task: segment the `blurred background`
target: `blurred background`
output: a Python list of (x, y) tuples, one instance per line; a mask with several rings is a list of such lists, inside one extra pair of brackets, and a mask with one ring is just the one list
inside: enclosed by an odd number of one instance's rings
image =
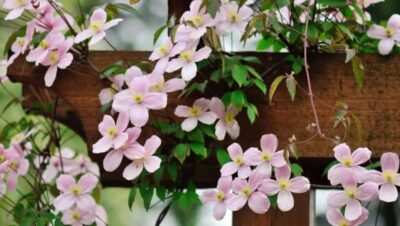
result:
[[(136, 15), (121, 15), (125, 19), (123, 23), (108, 33), (108, 38), (118, 50), (130, 50), (151, 51), (153, 48), (153, 33), (167, 22), (167, 0), (142, 0), (134, 6), (140, 12)], [(147, 213), (142, 206), (142, 201), (138, 194), (131, 212), (129, 209), (128, 204), (129, 189), (121, 188), (103, 188), (101, 195), (101, 202), (109, 213), (109, 226), (130, 226), (135, 225), (146, 226), (150, 226), (154, 225), (157, 218), (164, 206), (163, 204), (158, 205)], [(232, 223), (232, 215), (229, 211), (223, 221), (218, 222), (213, 219), (212, 214), (212, 207), (208, 206), (204, 206), (192, 210), (190, 214), (182, 213), (177, 207), (173, 207), (166, 217), (165, 222), (161, 225), (170, 226), (230, 226)], [(375, 23), (388, 18), (395, 13), (400, 13), (400, 0), (386, 0), (385, 3), (376, 4), (368, 9)], [(383, 226), (393, 226), (400, 225), (399, 217), (400, 209), (399, 203), (384, 204), (382, 202), (379, 213), (378, 225)], [(315, 225), (320, 226), (324, 226), (328, 225), (325, 218), (326, 208), (326, 197), (329, 190), (317, 190), (315, 193), (315, 208), (316, 212)], [(230, 40), (224, 40), (225, 46), (237, 51), (246, 49), (250, 50), (254, 50), (258, 40), (250, 40), (245, 47), (238, 43), (239, 36), (235, 34), (232, 45)], [(3, 19), (5, 14), (0, 13), (0, 43), (5, 43), (13, 31)], [(21, 106), (16, 106), (1, 114), (10, 121), (15, 121), (22, 117), (24, 113)], [(81, 0), (85, 12), (89, 12), (93, 6), (97, 6), (112, 2), (120, 2), (127, 3), (128, 0), (111, 1), (97, 0)], [(77, 136), (64, 145), (82, 153), (87, 152), (84, 142)], [(370, 204), (369, 209), (371, 214), (369, 220), (365, 225), (371, 226), (375, 224), (379, 202)], [(0, 112), (11, 99), (11, 97), (0, 86)], [(78, 8), (75, 1), (65, 1), (61, 0), (65, 7), (75, 15), (79, 15)], [(21, 96), (21, 85), (8, 82), (5, 85), (17, 96)], [(0, 211), (0, 225), (10, 225), (9, 218), (5, 212)], [(106, 50), (111, 49), (105, 42), (101, 42), (92, 48), (96, 50)], [(5, 122), (0, 120), (0, 131), (4, 128)], [(0, 54), (4, 51), (4, 45), (0, 44)], [(159, 201), (154, 199), (153, 204)], [(3, 0), (0, 0), (1, 5)]]

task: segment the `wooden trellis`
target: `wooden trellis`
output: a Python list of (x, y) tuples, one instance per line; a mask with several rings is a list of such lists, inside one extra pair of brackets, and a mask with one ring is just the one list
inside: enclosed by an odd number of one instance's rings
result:
[[(400, 77), (398, 73), (400, 69), (400, 56), (383, 57), (372, 55), (362, 55), (361, 59), (365, 68), (365, 81), (362, 88), (358, 87), (354, 78), (351, 65), (344, 63), (345, 55), (314, 54), (309, 57), (314, 92), (317, 97), (317, 103), (318, 114), (324, 128), (331, 127), (335, 111), (325, 105), (333, 106), (339, 101), (349, 105), (349, 110), (358, 117), (363, 127), (362, 138), (359, 143), (355, 131), (349, 134), (351, 147), (368, 146), (373, 150), (373, 156), (377, 157), (386, 150), (395, 151), (400, 150), (400, 95), (398, 91), (400, 84)], [(61, 97), (66, 104), (75, 111), (79, 119), (70, 118), (67, 124), (80, 133), (88, 143), (89, 150), (92, 145), (100, 136), (97, 130), (97, 125), (103, 119), (97, 94), (107, 85), (99, 77), (99, 73), (88, 64), (75, 62), (69, 69), (60, 71), (54, 84), (51, 88), (45, 88), (43, 78), (45, 68), (32, 66), (21, 57), (9, 68), (9, 77), (13, 81), (46, 89)], [(258, 144), (261, 135), (267, 133), (275, 133), (283, 144), (294, 134), (299, 139), (306, 139), (311, 135), (305, 128), (313, 119), (308, 97), (305, 93), (298, 92), (295, 102), (291, 102), (284, 85), (277, 90), (272, 105), (268, 103), (267, 97), (256, 92), (250, 94), (249, 99), (258, 106), (260, 117), (255, 125), (250, 125), (243, 114), (240, 119), (241, 133), (238, 142), (245, 148)], [(310, 208), (310, 193), (295, 196), (295, 207), (291, 212), (283, 213), (278, 210), (274, 210), (262, 215), (256, 215), (246, 208), (234, 214), (233, 221), (235, 226), (309, 226), (311, 213)], [(309, 177), (313, 183), (321, 183), (321, 177), (323, 168), (332, 157), (332, 143), (323, 139), (317, 139), (310, 143), (306, 143), (300, 146), (301, 163), (305, 171), (305, 176)], [(100, 70), (119, 60), (122, 56), (130, 61), (146, 60), (151, 53), (145, 52), (90, 52), (89, 60)], [(214, 187), (219, 176), (219, 166), (214, 162), (198, 166), (192, 174), (196, 184), (200, 187)], [(263, 66), (257, 69), (261, 71), (273, 67), (265, 78), (268, 85), (275, 76), (291, 71), (289, 65), (283, 64), (276, 68), (276, 62), (282, 61), (284, 54), (250, 53), (258, 56), (263, 62)], [(122, 178), (121, 168), (113, 173), (102, 172), (101, 180), (104, 186), (132, 186), (129, 182)], [(169, 15), (174, 15), (178, 18), (188, 7), (190, 0), (169, 0)], [(162, 114), (172, 113), (177, 103), (177, 95), (170, 95), (168, 108)], [(104, 155), (98, 155), (90, 154), (91, 158), (101, 165)], [(305, 75), (301, 74), (296, 78), (301, 86), (306, 87)], [(152, 132), (144, 130), (144, 138)]]

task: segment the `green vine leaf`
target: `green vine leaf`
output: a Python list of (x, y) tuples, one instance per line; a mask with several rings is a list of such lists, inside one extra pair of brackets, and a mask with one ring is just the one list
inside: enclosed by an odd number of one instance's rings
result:
[(190, 149), (188, 144), (181, 143), (177, 145), (173, 148), (173, 151), (172, 151), (174, 155), (182, 165), (188, 155), (190, 154)]
[(277, 77), (276, 77), (274, 81), (272, 82), (269, 92), (269, 101), (270, 105), (272, 103), (272, 99), (279, 85), (286, 76), (282, 75)]
[(358, 56), (354, 56), (351, 60), (352, 64), (352, 67), (353, 73), (356, 79), (357, 84), (361, 87), (362, 87), (364, 76), (364, 67), (361, 60)]
[(135, 187), (134, 185), (130, 190), (128, 198), (128, 205), (130, 210), (132, 210), (132, 207), (135, 200), (137, 189), (136, 185)]
[(231, 161), (230, 157), (228, 153), (225, 149), (219, 148), (217, 150), (217, 159), (219, 163), (221, 166), (230, 161)]
[(247, 81), (248, 76), (248, 72), (245, 66), (241, 65), (234, 65), (232, 69), (232, 76), (237, 83), (240, 87)]
[(145, 184), (141, 184), (139, 189), (143, 200), (144, 206), (147, 212), (150, 209), (151, 203), (152, 198), (154, 193), (154, 189), (151, 185)]
[(203, 157), (206, 158), (208, 154), (207, 155), (207, 150), (204, 146), (204, 145), (200, 143), (194, 142), (189, 144), (190, 148), (195, 154)]
[(294, 101), (296, 94), (296, 81), (293, 75), (294, 74), (291, 74), (287, 77), (286, 82), (286, 86), (290, 95), (292, 101)]

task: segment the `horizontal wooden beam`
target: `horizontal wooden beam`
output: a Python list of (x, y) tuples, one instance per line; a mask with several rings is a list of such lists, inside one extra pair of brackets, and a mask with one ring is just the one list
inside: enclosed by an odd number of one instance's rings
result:
[[(318, 113), (322, 128), (332, 128), (335, 112), (330, 106), (334, 106), (336, 102), (347, 103), (350, 111), (357, 116), (363, 127), (363, 136), (359, 143), (353, 123), (351, 133), (347, 135), (347, 141), (354, 148), (361, 146), (368, 146), (373, 152), (373, 156), (377, 157), (384, 151), (400, 151), (400, 95), (398, 87), (400, 87), (400, 76), (398, 76), (400, 56), (383, 57), (374, 55), (362, 55), (361, 59), (365, 68), (365, 80), (362, 87), (357, 86), (352, 71), (351, 64), (344, 64), (345, 55), (314, 54), (309, 57), (312, 80)], [(60, 96), (69, 105), (74, 109), (81, 120), (84, 129), (90, 156), (101, 165), (103, 156), (91, 154), (90, 147), (100, 136), (96, 128), (102, 117), (98, 96), (99, 91), (107, 85), (100, 80), (98, 70), (102, 70), (106, 66), (123, 58), (132, 61), (146, 60), (150, 52), (91, 52), (89, 59), (96, 69), (86, 63), (75, 62), (70, 68), (59, 72), (55, 84), (48, 90)], [(245, 148), (259, 144), (260, 136), (267, 133), (276, 133), (280, 141), (280, 148), (284, 147), (288, 138), (295, 134), (298, 140), (304, 140), (312, 136), (305, 128), (307, 124), (314, 121), (313, 116), (307, 95), (298, 90), (295, 101), (290, 100), (286, 87), (283, 83), (278, 89), (270, 106), (266, 96), (255, 90), (250, 92), (249, 101), (256, 104), (259, 110), (260, 116), (255, 124), (251, 125), (246, 118), (245, 112), (240, 115), (241, 134), (238, 141)], [(25, 62), (24, 58), (20, 58), (9, 68), (9, 77), (13, 81), (44, 88), (43, 76), (46, 69)], [(332, 157), (332, 143), (325, 139), (318, 138), (309, 143), (299, 144), (299, 154), (304, 160), (315, 159), (328, 159)], [(284, 64), (275, 67), (284, 58), (286, 54), (253, 53), (262, 59), (263, 65), (257, 69), (263, 71), (270, 71), (265, 78), (269, 86), (276, 75), (291, 72), (290, 65)], [(218, 173), (218, 167), (214, 160), (204, 166), (200, 166), (195, 171), (195, 176), (199, 183), (208, 186), (215, 183)], [(106, 185), (131, 185), (122, 179), (121, 170), (111, 174), (104, 173), (103, 180)], [(173, 112), (176, 105), (184, 103), (177, 98), (177, 94), (169, 95), (169, 107), (164, 111), (157, 111), (160, 115)], [(216, 95), (220, 95), (224, 89), (222, 84), (210, 84)], [(296, 76), (301, 87), (306, 87), (305, 75), (301, 74)], [(194, 99), (188, 99), (183, 102), (189, 105)], [(144, 136), (150, 135), (151, 131), (145, 130)], [(228, 141), (224, 143), (225, 146), (234, 141)]]

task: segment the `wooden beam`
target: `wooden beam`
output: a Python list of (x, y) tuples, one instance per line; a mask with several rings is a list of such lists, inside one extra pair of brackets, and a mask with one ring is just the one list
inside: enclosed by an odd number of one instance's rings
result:
[[(354, 124), (347, 140), (352, 147), (367, 146), (373, 151), (373, 156), (377, 157), (385, 151), (400, 151), (400, 94), (398, 88), (400, 84), (400, 77), (398, 73), (400, 69), (400, 55), (385, 57), (374, 55), (362, 55), (361, 59), (365, 68), (365, 80), (362, 88), (358, 87), (353, 76), (351, 64), (344, 64), (345, 55), (314, 54), (309, 57), (314, 93), (318, 99), (316, 103), (322, 128), (332, 128), (334, 113), (333, 109), (325, 105), (334, 106), (337, 101), (347, 103), (350, 110), (358, 117), (363, 127), (363, 136), (361, 142), (358, 142)], [(252, 91), (248, 97), (249, 101), (257, 105), (260, 113), (258, 121), (253, 125), (248, 122), (246, 114), (242, 113), (239, 117), (241, 132), (238, 142), (245, 148), (252, 146), (259, 145), (260, 136), (267, 133), (276, 133), (280, 141), (280, 149), (294, 133), (299, 140), (307, 139), (311, 134), (304, 128), (314, 120), (307, 95), (298, 90), (295, 101), (291, 102), (286, 88), (283, 83), (276, 92), (272, 105), (269, 105), (267, 97), (256, 90)], [(62, 97), (77, 113), (83, 125), (89, 149), (90, 156), (101, 165), (103, 156), (91, 154), (90, 147), (100, 136), (96, 128), (102, 117), (98, 98), (98, 94), (105, 85), (99, 78), (99, 73), (88, 64), (75, 62), (70, 68), (59, 72), (55, 84), (48, 90)], [(29, 64), (22, 58), (18, 58), (16, 62), (9, 68), (9, 77), (13, 81), (44, 88), (43, 76), (46, 69)], [(313, 159), (327, 159), (332, 158), (332, 143), (324, 139), (317, 139), (311, 142), (299, 146), (299, 154), (312, 165), (320, 162)], [(145, 60), (149, 56), (149, 52), (90, 52), (90, 61), (100, 70), (112, 63), (119, 60), (122, 54), (126, 60), (134, 61)], [(278, 67), (272, 67), (284, 58), (285, 54), (250, 53), (259, 56), (263, 63), (259, 71), (270, 70), (266, 77), (266, 81), (270, 86), (272, 78), (291, 70), (289, 64), (283, 64)], [(200, 186), (206, 187), (214, 184), (219, 175), (218, 166), (215, 160), (211, 159), (204, 165), (197, 166), (194, 177), (199, 181)], [(103, 174), (103, 182), (107, 185), (131, 185), (121, 177), (122, 166), (118, 172)], [(177, 94), (171, 94), (169, 98), (169, 106), (165, 111), (156, 111), (160, 116), (173, 112), (177, 104), (189, 104), (193, 103), (193, 98), (184, 101), (177, 99)], [(210, 83), (212, 94), (207, 95), (220, 96), (227, 88), (222, 84), (217, 84)], [(302, 74), (295, 76), (302, 87), (306, 87), (305, 76)], [(314, 167), (311, 171), (320, 178), (322, 167)], [(152, 131), (145, 129), (143, 137), (151, 135)], [(233, 141), (228, 140), (222, 145), (226, 146)]]

